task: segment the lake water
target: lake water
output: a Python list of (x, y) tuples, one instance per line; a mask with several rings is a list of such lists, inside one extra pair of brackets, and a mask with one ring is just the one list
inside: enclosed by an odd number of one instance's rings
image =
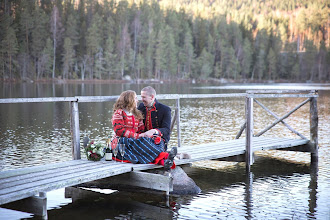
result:
[[(186, 172), (203, 191), (198, 195), (170, 196), (169, 208), (163, 195), (154, 194), (110, 191), (93, 192), (86, 198), (74, 202), (70, 199), (64, 197), (64, 188), (47, 193), (49, 219), (330, 219), (330, 84), (272, 84), (262, 85), (236, 84), (226, 85), (204, 84), (174, 84), (153, 84), (159, 94), (201, 94), (224, 93), (240, 93), (250, 89), (319, 89), (318, 107), (319, 117), (319, 163), (310, 165), (310, 154), (301, 152), (271, 151), (256, 152), (257, 159), (250, 173), (245, 173), (245, 163), (210, 161), (195, 162), (191, 167), (183, 167)], [(42, 164), (71, 160), (69, 103), (27, 103), (25, 104), (0, 104), (0, 171)], [(214, 99), (181, 99), (180, 121), (182, 145), (194, 145), (234, 139), (244, 120), (244, 98), (218, 98)], [(145, 85), (129, 84), (26, 84), (1, 84), (0, 98), (37, 97), (105, 96), (118, 95), (124, 90), (131, 89), (139, 92)], [(112, 134), (111, 116), (113, 102), (105, 103), (79, 103), (81, 139), (85, 136), (101, 141)], [(306, 98), (279, 98), (277, 99), (260, 99), (261, 102), (279, 116), (283, 116)], [(285, 120), (288, 124), (305, 136), (309, 138), (309, 103)], [(254, 116), (254, 129), (257, 133), (275, 120), (255, 103)], [(299, 138), (282, 125), (278, 124), (263, 136)], [(0, 208), (0, 219), (37, 218), (30, 214)], [(170, 147), (177, 145), (175, 128), (171, 136)], [(174, 109), (175, 100), (160, 100)]]

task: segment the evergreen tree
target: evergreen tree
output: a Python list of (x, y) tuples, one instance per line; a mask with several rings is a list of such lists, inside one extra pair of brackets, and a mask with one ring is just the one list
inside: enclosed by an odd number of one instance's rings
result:
[(34, 26), (32, 11), (33, 4), (30, 4), (26, 1), (22, 1), (21, 8), (20, 6), (20, 11), (18, 15), (19, 21), (19, 28), (20, 32), (19, 34), (21, 38), (22, 44), (23, 49), (26, 54), (29, 54), (30, 50), (31, 38), (31, 32)]
[(46, 45), (46, 40), (49, 34), (47, 29), (46, 29), (49, 18), (44, 12), (44, 11), (39, 8), (39, 6), (36, 6), (34, 11), (33, 18), (34, 27), (32, 30), (31, 39), (32, 37), (31, 48), (31, 55), (32, 55), (34, 59), (36, 78), (39, 79), (42, 73), (41, 66), (42, 58), (42, 52), (44, 49)]
[[(258, 80), (261, 80), (263, 78), (265, 70), (266, 70), (265, 60), (266, 52), (264, 46), (260, 47), (257, 55), (256, 60), (254, 72), (258, 73), (257, 74)], [(252, 76), (252, 80), (253, 78), (254, 73)]]
[(65, 28), (64, 37), (65, 35), (64, 41), (62, 59), (63, 66), (62, 67), (62, 78), (77, 78), (78, 76), (77, 70), (78, 62), (77, 55), (79, 40), (78, 23), (77, 14), (74, 10), (72, 5), (68, 3), (67, 8), (67, 13), (69, 13), (67, 17)]
[(79, 44), (79, 38), (78, 25), (78, 21), (76, 16), (74, 15), (76, 14), (69, 14), (66, 23), (65, 33), (65, 37), (70, 38), (72, 44), (74, 48)]
[(139, 54), (140, 45), (141, 31), (141, 27), (142, 25), (140, 19), (141, 15), (141, 11), (139, 10), (137, 10), (136, 15), (135, 13), (134, 19), (131, 26), (132, 26), (132, 34), (133, 38), (132, 42), (133, 50), (133, 59), (131, 64), (132, 66), (133, 72), (136, 73), (136, 71), (137, 71), (135, 67), (137, 59), (137, 55)]
[(194, 50), (193, 45), (193, 39), (190, 30), (188, 29), (185, 33), (183, 48), (182, 57), (183, 68), (182, 70), (184, 74), (185, 78), (190, 76), (192, 72), (192, 68), (193, 62), (195, 58)]
[[(86, 9), (85, 0), (80, 0), (78, 5), (77, 14), (77, 23), (78, 29), (79, 43), (77, 47), (77, 57), (81, 62), (85, 59), (83, 58), (86, 54), (86, 35), (88, 32), (87, 33), (86, 15), (85, 13)], [(83, 65), (82, 62), (81, 65)]]
[(47, 38), (46, 43), (46, 45), (43, 50), (41, 54), (40, 61), (39, 59), (38, 66), (39, 66), (38, 69), (40, 74), (38, 77), (38, 78), (43, 77), (50, 78), (52, 73), (53, 55), (53, 49), (52, 40), (49, 38)]
[(216, 78), (220, 78), (221, 76), (222, 71), (221, 68), (221, 63), (218, 61), (216, 61), (214, 69), (214, 75)]
[(326, 80), (327, 78), (326, 79), (327, 73), (327, 69), (329, 73), (329, 68), (330, 62), (328, 62), (326, 61), (330, 59), (327, 59), (327, 50), (324, 41), (321, 41), (320, 46), (320, 48), (317, 57), (317, 67), (318, 77), (318, 81)]
[(208, 33), (207, 23), (204, 19), (200, 18), (196, 18), (194, 22), (193, 29), (195, 39), (195, 43), (194, 48), (195, 46), (196, 55), (199, 56), (204, 48), (207, 41)]
[(86, 39), (86, 47), (88, 59), (88, 66), (87, 68), (89, 72), (89, 79), (92, 79), (94, 76), (95, 54), (99, 52), (102, 47), (101, 48), (102, 38), (102, 32), (100, 28), (102, 27), (102, 20), (99, 14), (97, 13), (93, 16), (90, 27), (88, 29)]
[(97, 79), (102, 79), (102, 76), (105, 75), (104, 60), (103, 50), (101, 47), (98, 52), (95, 55), (95, 66), (94, 70), (95, 76)]
[(52, 79), (56, 78), (55, 77), (56, 59), (56, 51), (59, 43), (62, 37), (63, 30), (62, 25), (61, 18), (59, 12), (59, 11), (56, 5), (54, 5), (51, 17), (51, 29), (53, 44), (53, 64)]
[(162, 78), (164, 79), (171, 78), (177, 78), (177, 54), (177, 49), (175, 43), (174, 35), (172, 29), (173, 28), (168, 27), (165, 29), (167, 37), (165, 39), (165, 43), (166, 51), (165, 49), (166, 68), (163, 73), (165, 73)]
[(243, 79), (246, 79), (249, 75), (251, 71), (252, 61), (252, 59), (253, 53), (251, 44), (248, 38), (245, 38), (243, 44), (243, 51), (241, 63), (242, 75)]
[(305, 40), (304, 44), (305, 48), (305, 52), (306, 53), (302, 54), (302, 64), (301, 62), (302, 67), (301, 72), (302, 70), (302, 74), (304, 77), (304, 79), (312, 81), (314, 80), (315, 76), (316, 69), (315, 68), (316, 66), (314, 65), (315, 63), (316, 48), (312, 41), (308, 40)]
[[(155, 75), (157, 72), (157, 66), (161, 65), (160, 64), (159, 61), (157, 64), (158, 58), (157, 53), (161, 53), (162, 51), (162, 46), (157, 44), (156, 35), (156, 34), (153, 28), (150, 27), (151, 26), (150, 24), (146, 42), (147, 42), (145, 52), (143, 50), (142, 52), (144, 59), (144, 71), (146, 75), (143, 75), (143, 76), (148, 78), (149, 79), (153, 78), (154, 65), (155, 67)], [(162, 41), (159, 41), (160, 44), (162, 44)], [(155, 58), (154, 56), (155, 54)]]
[(109, 36), (107, 40), (106, 41), (105, 49), (104, 54), (105, 52), (104, 59), (104, 69), (105, 73), (107, 76), (106, 78), (110, 79), (114, 77), (115, 72), (117, 72), (116, 65), (116, 55), (114, 52), (114, 46), (113, 39)]
[(138, 54), (136, 60), (136, 73), (135, 77), (136, 79), (140, 79), (142, 74), (143, 69), (145, 69), (145, 65), (143, 56), (140, 54)]
[(296, 62), (293, 67), (291, 72), (292, 72), (293, 79), (297, 81), (298, 79), (298, 81), (300, 80), (299, 77), (300, 73), (299, 64), (300, 63)]
[(205, 79), (211, 75), (213, 67), (213, 62), (212, 55), (204, 48), (201, 54), (198, 58), (196, 68), (194, 75), (195, 78)]
[(268, 70), (268, 80), (271, 80), (277, 78), (276, 76), (277, 72), (276, 67), (277, 61), (276, 56), (273, 49), (271, 47), (270, 49), (267, 56)]
[(291, 71), (296, 62), (298, 62), (298, 54), (296, 51), (296, 44), (294, 43), (287, 43), (285, 46), (284, 51), (279, 53), (278, 68), (278, 77), (280, 78), (287, 79), (290, 77)]
[(0, 32), (0, 74), (1, 78), (5, 78), (9, 77), (6, 74), (6, 61), (5, 61), (7, 57), (6, 52), (4, 49), (5, 46), (3, 45), (5, 36), (6, 36), (7, 32), (6, 29), (7, 31), (12, 24), (13, 22), (12, 16), (11, 18), (8, 14), (0, 14), (0, 30), (4, 30)]
[(23, 79), (28, 77), (32, 74), (30, 70), (31, 69), (30, 62), (30, 52), (31, 36), (31, 32), (33, 28), (33, 21), (32, 10), (33, 4), (30, 4), (26, 1), (22, 1), (22, 2), (18, 11), (17, 16), (18, 23), (19, 25), (18, 32), (17, 37), (18, 35), (18, 42), (20, 46), (20, 50), (23, 58), (20, 63), (21, 75)]
[(161, 79), (161, 74), (166, 68), (166, 46), (163, 31), (160, 29), (157, 36), (157, 39), (155, 47), (155, 57), (154, 55), (155, 63), (155, 74), (154, 78), (159, 79)]
[(62, 59), (63, 65), (63, 70), (62, 77), (63, 79), (67, 79), (72, 78), (71, 72), (72, 73), (75, 56), (75, 52), (73, 48), (73, 45), (71, 39), (68, 37), (66, 37), (64, 41), (64, 48), (63, 61)]
[(120, 79), (122, 79), (124, 75), (126, 70), (128, 70), (129, 66), (129, 64), (128, 60), (130, 59), (131, 53), (131, 43), (127, 24), (124, 24), (124, 25), (120, 31), (121, 37), (118, 43), (117, 50), (118, 57), (119, 71), (120, 76), (119, 74)]
[(259, 80), (263, 79), (264, 75), (265, 75), (266, 65), (265, 59), (266, 59), (268, 43), (268, 39), (267, 37), (266, 30), (262, 29), (257, 35), (255, 44), (256, 58), (254, 69), (252, 75), (252, 79), (254, 78), (254, 74), (256, 74)]
[(9, 76), (10, 80), (11, 79), (13, 78), (13, 74), (17, 74), (16, 69), (17, 62), (16, 57), (18, 50), (18, 42), (16, 36), (15, 30), (13, 27), (9, 26), (5, 33), (4, 39), (1, 42), (1, 51), (0, 53), (3, 54), (4, 58), (3, 63), (4, 67), (4, 71), (3, 76), (8, 70)]
[(235, 55), (234, 47), (230, 46), (228, 48), (227, 46), (226, 61), (227, 65), (226, 66), (225, 73), (228, 78), (232, 78), (236, 80), (238, 77), (239, 79), (240, 68), (239, 63)]

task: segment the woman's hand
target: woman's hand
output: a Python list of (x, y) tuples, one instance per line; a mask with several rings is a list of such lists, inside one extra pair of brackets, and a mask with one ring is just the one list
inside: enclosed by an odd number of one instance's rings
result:
[(140, 133), (142, 134), (139, 134), (138, 138), (145, 137), (146, 137), (145, 133)]

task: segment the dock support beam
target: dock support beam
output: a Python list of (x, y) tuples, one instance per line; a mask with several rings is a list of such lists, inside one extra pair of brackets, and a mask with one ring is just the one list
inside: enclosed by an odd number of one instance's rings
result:
[(71, 127), (72, 145), (72, 154), (73, 160), (76, 160), (81, 159), (80, 146), (80, 137), (79, 122), (79, 118), (78, 101), (74, 101), (70, 103), (71, 121)]
[(253, 98), (248, 95), (246, 98), (246, 153), (246, 161), (245, 159), (246, 165), (246, 171), (249, 172), (250, 172), (250, 167), (253, 163), (254, 162), (253, 153), (252, 139), (253, 135)]
[(318, 116), (317, 103), (317, 99), (316, 97), (312, 97), (310, 103), (310, 141), (312, 146), (311, 157), (311, 162), (317, 162), (318, 160)]
[(126, 173), (119, 175), (113, 176), (106, 178), (100, 179), (90, 182), (78, 184), (79, 187), (85, 187), (89, 188), (93, 186), (98, 186), (96, 187), (101, 188), (118, 189), (119, 191), (122, 189), (127, 189), (139, 187), (147, 189), (151, 189), (160, 191), (165, 192), (166, 195), (169, 195), (170, 192), (173, 191), (173, 177), (171, 176), (161, 174), (144, 172), (138, 171), (131, 171), (133, 172)]

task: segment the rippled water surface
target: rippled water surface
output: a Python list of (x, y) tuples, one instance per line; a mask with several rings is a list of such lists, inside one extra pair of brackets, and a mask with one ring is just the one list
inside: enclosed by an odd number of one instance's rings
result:
[[(310, 153), (279, 151), (268, 151), (256, 152), (256, 161), (250, 173), (245, 173), (245, 163), (210, 161), (195, 162), (191, 167), (183, 167), (186, 172), (203, 191), (197, 195), (171, 196), (168, 205), (164, 195), (126, 192), (91, 192), (83, 199), (74, 202), (70, 199), (64, 197), (64, 188), (47, 193), (49, 219), (204, 219), (330, 219), (330, 107), (330, 85), (325, 84), (263, 85), (224, 85), (156, 84), (155, 87), (159, 94), (191, 94), (232, 93), (243, 92), (247, 89), (319, 89), (318, 107), (319, 117), (319, 163), (310, 165)], [(0, 104), (0, 171), (42, 164), (71, 160), (71, 147), (69, 113), (69, 103), (29, 103), (25, 104)], [(180, 117), (182, 145), (194, 145), (234, 139), (244, 120), (244, 98), (193, 99), (181, 99)], [(122, 84), (112, 85), (98, 84), (74, 85), (68, 84), (2, 84), (0, 98), (33, 97), (60, 97), (100, 95), (119, 95), (121, 91), (129, 89), (139, 91), (146, 85)], [(113, 102), (107, 103), (79, 103), (81, 138), (86, 135), (94, 139), (101, 141), (113, 131), (110, 120)], [(262, 103), (280, 117), (302, 102), (306, 98), (282, 98), (278, 99), (259, 99)], [(287, 118), (286, 122), (309, 139), (309, 103)], [(258, 132), (276, 120), (255, 103), (254, 116), (254, 131)], [(296, 138), (284, 125), (278, 124), (263, 136), (272, 136)], [(36, 218), (32, 215), (0, 208), (0, 219)], [(177, 145), (176, 126), (171, 137), (170, 147)], [(174, 109), (175, 105), (174, 100), (161, 101)]]

